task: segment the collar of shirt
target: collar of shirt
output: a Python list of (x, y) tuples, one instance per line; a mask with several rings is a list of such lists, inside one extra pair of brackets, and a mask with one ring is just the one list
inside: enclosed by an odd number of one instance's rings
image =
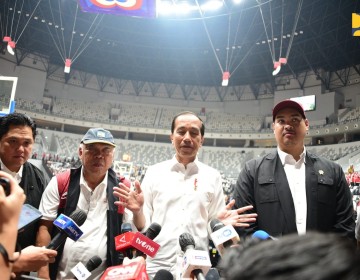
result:
[(14, 178), (16, 179), (18, 184), (21, 182), (23, 169), (23, 165), (22, 164), (18, 172), (13, 172), (9, 170), (1, 160), (0, 161), (1, 170), (9, 174)]
[(290, 164), (294, 165), (299, 164), (306, 163), (306, 159), (305, 154), (306, 156), (306, 150), (305, 146), (304, 149), (300, 156), (300, 159), (296, 162), (293, 156), (283, 151), (278, 147), (277, 150), (281, 161), (283, 166), (286, 164)]
[(171, 165), (172, 165), (171, 169), (172, 171), (181, 172), (185, 174), (190, 176), (194, 174), (197, 174), (199, 169), (198, 164), (198, 158), (196, 157), (194, 161), (189, 163), (186, 167), (176, 159), (176, 158), (175, 154), (174, 156), (171, 160)]
[(89, 195), (93, 194), (95, 196), (93, 197), (101, 196), (101, 194), (103, 190), (107, 185), (108, 177), (108, 171), (106, 174), (103, 180), (99, 183), (97, 187), (93, 190), (89, 187), (83, 175), (83, 168), (82, 166), (80, 180), (80, 185), (84, 190), (84, 191), (86, 190), (87, 195)]

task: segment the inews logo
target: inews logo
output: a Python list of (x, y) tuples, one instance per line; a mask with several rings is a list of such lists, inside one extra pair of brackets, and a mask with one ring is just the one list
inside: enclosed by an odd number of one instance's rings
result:
[(360, 14), (358, 13), (352, 13), (352, 35), (355, 36), (360, 36)]

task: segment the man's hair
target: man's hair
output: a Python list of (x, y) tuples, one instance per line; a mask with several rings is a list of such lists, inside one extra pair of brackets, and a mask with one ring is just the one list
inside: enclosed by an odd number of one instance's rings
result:
[(200, 131), (202, 136), (204, 136), (205, 130), (205, 126), (203, 121), (199, 116), (194, 113), (190, 111), (184, 111), (182, 112), (181, 112), (175, 116), (174, 117), (172, 121), (171, 128), (171, 133), (174, 133), (176, 119), (180, 116), (185, 115), (193, 115), (197, 117), (201, 122), (202, 125), (201, 126)]
[(24, 114), (18, 113), (13, 113), (0, 117), (0, 139), (10, 130), (10, 126), (27, 126), (31, 128), (32, 130), (33, 139), (35, 139), (37, 133), (36, 128), (36, 123), (28, 116)]
[(350, 240), (333, 233), (322, 233), (310, 232), (304, 235), (293, 234), (282, 237), (277, 240), (266, 240), (258, 242), (249, 241), (253, 244), (249, 245), (245, 242), (240, 246), (229, 250), (220, 264), (220, 269), (222, 270), (226, 280), (286, 280), (290, 279), (295, 280), (302, 280), (306, 279), (319, 280), (346, 280), (359, 279), (360, 273), (360, 257), (355, 244)]

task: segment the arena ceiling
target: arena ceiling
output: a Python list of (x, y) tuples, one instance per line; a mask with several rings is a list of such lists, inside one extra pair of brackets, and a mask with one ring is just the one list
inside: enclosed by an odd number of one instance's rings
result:
[[(73, 59), (71, 68), (103, 76), (129, 80), (208, 86), (221, 86), (223, 72), (230, 71), (229, 85), (235, 85), (267, 83), (274, 85), (273, 63), (281, 57), (287, 58), (287, 63), (283, 65), (278, 75), (295, 75), (306, 70), (317, 70), (321, 68), (327, 71), (334, 72), (347, 67), (353, 67), (359, 74), (360, 54), (360, 38), (352, 36), (352, 14), (360, 11), (359, 1), (339, 0), (243, 0), (237, 6), (228, 0), (223, 0), (224, 8), (216, 12), (194, 12), (187, 16), (159, 16), (155, 18), (141, 18), (108, 14), (98, 14), (82, 12), (76, 0), (1, 0), (0, 4), (1, 36), (11, 36), (16, 43), (15, 54), (18, 64), (26, 53), (35, 53), (44, 57), (53, 65), (64, 67), (64, 59), (69, 58)], [(199, 7), (206, 0), (188, 0)], [(6, 52), (6, 42), (1, 42), (2, 53)], [(171, 0), (175, 4), (179, 4), (181, 0)]]

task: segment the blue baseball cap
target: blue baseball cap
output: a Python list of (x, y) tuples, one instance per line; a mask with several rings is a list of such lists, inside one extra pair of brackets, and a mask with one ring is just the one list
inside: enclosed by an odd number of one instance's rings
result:
[(113, 136), (110, 131), (106, 130), (102, 128), (90, 128), (84, 136), (81, 141), (81, 143), (87, 144), (96, 143), (101, 143), (108, 144), (112, 146), (116, 147)]

